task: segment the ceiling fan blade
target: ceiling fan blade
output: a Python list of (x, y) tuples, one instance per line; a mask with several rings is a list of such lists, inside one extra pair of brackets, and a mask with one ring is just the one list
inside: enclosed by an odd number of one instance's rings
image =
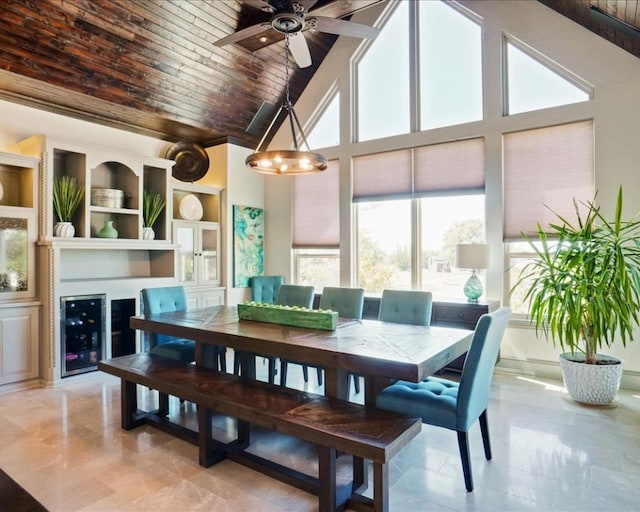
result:
[(353, 37), (375, 39), (381, 30), (366, 25), (355, 23), (348, 21), (321, 16), (314, 16), (306, 19), (307, 23), (311, 28), (322, 32)]
[(271, 7), (269, 3), (265, 0), (243, 0), (243, 3), (248, 6), (258, 9), (262, 10), (263, 8), (267, 8)]
[(266, 27), (262, 24), (258, 24), (246, 28), (222, 38), (212, 44), (219, 47), (238, 42), (244, 39), (253, 37), (271, 28), (268, 26)]
[(302, 32), (289, 34), (289, 47), (291, 54), (299, 67), (302, 68), (308, 67), (312, 64), (310, 52), (305, 38)]

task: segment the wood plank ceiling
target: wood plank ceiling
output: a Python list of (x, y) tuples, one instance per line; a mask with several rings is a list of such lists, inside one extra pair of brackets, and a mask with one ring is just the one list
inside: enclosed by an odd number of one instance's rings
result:
[[(254, 148), (269, 124), (275, 110), (271, 110), (248, 134), (247, 129), (264, 101), (277, 108), (282, 101), (285, 83), (283, 42), (279, 41), (251, 52), (237, 45), (214, 47), (213, 42), (235, 31), (268, 20), (269, 14), (243, 4), (241, 0), (2, 0), (0, 11), (0, 98), (168, 140), (197, 142), (205, 146), (228, 140)], [(590, 4), (638, 29), (640, 25), (640, 13), (637, 0), (539, 0), (546, 5), (639, 57), (640, 41), (633, 32), (591, 17)], [(313, 64), (304, 70), (293, 66), (290, 97), (295, 102), (336, 40), (336, 36), (306, 31)], [(357, 9), (386, 0), (318, 0), (312, 8), (314, 14), (339, 18)], [(255, 41), (245, 45), (251, 50)]]

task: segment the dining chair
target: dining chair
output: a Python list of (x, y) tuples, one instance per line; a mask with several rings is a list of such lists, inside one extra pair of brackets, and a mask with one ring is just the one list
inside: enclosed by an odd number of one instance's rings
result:
[(469, 492), (473, 491), (473, 483), (471, 465), (469, 456), (468, 431), (472, 424), (479, 420), (485, 456), (489, 461), (492, 457), (487, 417), (488, 397), (494, 369), (500, 345), (512, 311), (505, 306), (496, 311), (482, 315), (478, 321), (464, 365), (459, 383), (436, 377), (430, 377), (418, 383), (399, 381), (383, 389), (376, 398), (377, 407), (422, 418), (423, 423), (441, 427), (456, 431), (466, 488)]
[[(314, 286), (294, 285), (283, 284), (280, 288), (277, 297), (276, 304), (284, 306), (296, 306), (311, 309), (313, 304), (314, 290)], [(286, 385), (287, 372), (289, 363), (301, 364), (292, 361), (281, 359), (281, 373), (280, 382), (282, 386)], [(308, 383), (308, 366), (302, 365), (304, 381)]]
[(271, 304), (275, 304), (280, 287), (284, 282), (284, 277), (280, 275), (272, 275), (270, 276), (254, 276), (250, 278), (251, 292), (252, 301)]
[[(251, 296), (252, 301), (267, 304), (275, 304), (278, 293), (280, 288), (284, 282), (284, 277), (280, 275), (270, 275), (264, 276), (253, 276), (250, 278)], [(259, 356), (266, 359), (269, 365), (268, 372), (268, 381), (273, 384), (275, 380), (276, 370), (276, 364), (277, 358), (270, 356)], [(234, 349), (233, 368), (234, 375), (240, 375), (240, 358), (238, 353)]]
[[(364, 302), (364, 288), (334, 287), (324, 287), (319, 304), (319, 309), (328, 309), (337, 312), (340, 318), (353, 319), (359, 320), (362, 318)], [(354, 389), (356, 394), (360, 392), (360, 386), (359, 377), (356, 373), (351, 373), (354, 385)], [(320, 386), (322, 383), (322, 369), (317, 367), (318, 381)]]
[(378, 318), (380, 321), (418, 325), (430, 325), (431, 321), (432, 299), (432, 292), (408, 290), (395, 290), (385, 289), (382, 294)]
[[(169, 287), (147, 288), (141, 290), (143, 314), (155, 314), (169, 312), (186, 311), (187, 307), (185, 289), (181, 286), (173, 286)], [(145, 338), (148, 344), (148, 351), (153, 354), (180, 361), (190, 362), (195, 360), (195, 341), (156, 333), (146, 333)], [(221, 371), (226, 371), (226, 348), (215, 346), (211, 356), (213, 360), (208, 364)]]

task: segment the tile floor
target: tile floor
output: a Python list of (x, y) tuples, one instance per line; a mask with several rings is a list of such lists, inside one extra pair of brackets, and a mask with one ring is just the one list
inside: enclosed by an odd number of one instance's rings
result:
[[(581, 406), (567, 397), (560, 382), (497, 372), (492, 388), (489, 417), (494, 455), (492, 462), (485, 462), (478, 426), (471, 431), (471, 445), (475, 492), (465, 492), (455, 433), (423, 425), (422, 433), (398, 454), (390, 466), (390, 509), (395, 512), (446, 511), (640, 511), (640, 392), (622, 390), (613, 406), (595, 407)], [(316, 497), (226, 460), (206, 470), (198, 465), (197, 448), (147, 426), (127, 432), (120, 429), (119, 380), (99, 372), (65, 379), (61, 386), (51, 389), (35, 389), (0, 395), (0, 466), (52, 512), (101, 511), (295, 511), (317, 511)], [(314, 471), (313, 450), (305, 444), (266, 432), (258, 432), (256, 450), (278, 450), (279, 462)], [(176, 420), (191, 423), (195, 409), (191, 405), (181, 405), (176, 401), (171, 403), (171, 413)], [(216, 419), (216, 432), (223, 435), (232, 425), (231, 419)], [(302, 385), (300, 368), (291, 366), (290, 383)], [(155, 400), (154, 393), (140, 389), (141, 400)], [(314, 373), (308, 390), (316, 391)]]

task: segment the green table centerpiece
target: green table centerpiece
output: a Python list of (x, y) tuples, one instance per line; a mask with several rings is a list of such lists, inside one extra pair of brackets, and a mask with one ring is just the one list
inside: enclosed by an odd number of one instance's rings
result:
[(338, 313), (330, 310), (316, 310), (295, 306), (286, 306), (254, 302), (245, 302), (237, 305), (238, 315), (239, 319), (256, 321), (314, 329), (329, 330), (335, 330), (337, 325)]

